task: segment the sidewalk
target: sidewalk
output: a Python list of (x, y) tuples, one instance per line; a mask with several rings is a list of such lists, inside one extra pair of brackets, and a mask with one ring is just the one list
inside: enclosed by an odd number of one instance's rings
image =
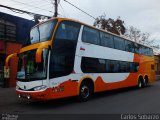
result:
[[(9, 88), (4, 88), (0, 87), (0, 106), (3, 105), (9, 104), (13, 102), (13, 100), (14, 102), (16, 98), (17, 100), (16, 92), (15, 91), (15, 87)], [(1, 106), (0, 108), (1, 110)]]
[(156, 80), (160, 80), (160, 75), (156, 75)]
[(10, 96), (11, 95), (12, 97), (12, 94), (15, 94), (15, 87), (6, 88), (0, 87), (0, 95), (1, 99), (3, 95), (3, 97), (6, 96)]

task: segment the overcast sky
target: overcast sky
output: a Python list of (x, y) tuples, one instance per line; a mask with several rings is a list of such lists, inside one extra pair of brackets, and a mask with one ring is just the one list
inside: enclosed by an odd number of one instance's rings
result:
[[(139, 29), (144, 32), (147, 32), (151, 34), (152, 39), (155, 39), (158, 44), (160, 44), (160, 13), (159, 15), (160, 9), (160, 0), (67, 0), (77, 6), (88, 13), (95, 17), (97, 17), (105, 13), (107, 17), (113, 18), (116, 19), (119, 15), (123, 21), (124, 20), (126, 26), (133, 26)], [(8, 5), (8, 6), (33, 12), (41, 14), (43, 14), (51, 16), (54, 14), (54, 8), (52, 4), (51, 3), (52, 0), (2, 0), (0, 4), (4, 5)], [(93, 26), (94, 19), (88, 16), (81, 12), (62, 0), (60, 0), (59, 8), (59, 12), (60, 16), (65, 17), (73, 18), (89, 24)], [(17, 14), (9, 10), (3, 9), (5, 8), (0, 8), (0, 12), (5, 12), (10, 14), (23, 17), (29, 19), (33, 19), (32, 17), (25, 14)], [(22, 4), (25, 3), (27, 4)]]

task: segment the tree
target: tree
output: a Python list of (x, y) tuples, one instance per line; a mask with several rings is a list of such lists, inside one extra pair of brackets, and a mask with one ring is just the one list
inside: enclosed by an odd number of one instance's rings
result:
[(106, 14), (102, 15), (97, 18), (96, 19), (94, 23), (94, 26), (101, 29), (106, 30), (115, 34), (119, 35), (123, 35), (124, 34), (126, 29), (124, 25), (124, 21), (121, 20), (119, 16), (116, 20), (115, 20), (111, 18), (106, 19), (106, 15), (104, 15)]
[(129, 39), (138, 43), (140, 43), (144, 45), (150, 46), (156, 49), (157, 48), (158, 50), (159, 46), (160, 45), (155, 45), (155, 40), (154, 39), (150, 39), (150, 34), (146, 32), (145, 33), (136, 28), (132, 26), (131, 26), (127, 29), (126, 30), (126, 34), (125, 32), (124, 37)]
[(159, 51), (160, 46), (156, 44), (155, 45), (155, 40), (150, 38), (150, 34), (146, 32), (142, 32), (142, 31), (132, 26), (131, 26), (128, 28), (127, 29), (124, 25), (124, 21), (119, 18), (121, 17), (119, 17), (115, 20), (111, 18), (106, 19), (106, 15), (104, 15), (106, 14), (102, 15), (96, 18), (95, 23), (94, 21), (94, 26), (96, 27), (110, 32), (124, 37), (141, 44), (149, 46), (153, 48), (155, 52), (156, 51)]

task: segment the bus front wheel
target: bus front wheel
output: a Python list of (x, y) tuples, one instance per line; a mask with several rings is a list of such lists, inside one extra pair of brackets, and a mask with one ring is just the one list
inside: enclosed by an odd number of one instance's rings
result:
[(83, 102), (88, 101), (88, 100), (91, 96), (93, 92), (93, 87), (91, 83), (87, 81), (83, 81), (80, 87), (79, 96), (78, 97), (79, 101)]

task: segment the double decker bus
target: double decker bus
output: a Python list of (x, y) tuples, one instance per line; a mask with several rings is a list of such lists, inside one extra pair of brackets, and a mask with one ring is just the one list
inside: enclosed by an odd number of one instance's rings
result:
[(49, 20), (41, 23), (40, 23), (32, 28), (30, 34), (30, 38), (31, 44), (27, 46), (22, 48), (19, 52), (8, 56), (6, 60), (6, 68), (8, 68), (9, 61), (11, 57), (16, 56), (19, 58), (17, 75), (16, 92), (19, 97), (24, 97), (29, 99), (40, 100), (48, 100), (62, 98), (72, 96), (77, 96), (82, 101), (86, 101), (90, 98), (93, 93), (127, 87), (136, 86), (140, 88), (145, 87), (155, 81), (154, 61), (153, 52), (152, 48), (136, 43), (132, 41), (111, 33), (101, 30), (78, 21), (66, 18), (53, 18)]

